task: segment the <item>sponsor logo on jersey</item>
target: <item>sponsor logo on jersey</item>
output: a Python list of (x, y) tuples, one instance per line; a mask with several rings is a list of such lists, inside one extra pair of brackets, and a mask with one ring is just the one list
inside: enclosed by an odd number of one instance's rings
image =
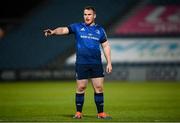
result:
[(92, 33), (88, 33), (89, 37), (90, 36), (94, 35)]
[(80, 37), (86, 39), (90, 39), (97, 40), (98, 42), (99, 38), (92, 36), (81, 35)]
[(81, 31), (85, 31), (85, 28), (84, 27), (79, 30)]
[(100, 31), (99, 30), (95, 30), (96, 33), (99, 34), (100, 34)]

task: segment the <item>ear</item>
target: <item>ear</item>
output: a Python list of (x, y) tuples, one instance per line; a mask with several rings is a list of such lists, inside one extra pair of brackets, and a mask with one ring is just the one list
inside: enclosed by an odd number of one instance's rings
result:
[(94, 20), (96, 17), (96, 13), (94, 16)]

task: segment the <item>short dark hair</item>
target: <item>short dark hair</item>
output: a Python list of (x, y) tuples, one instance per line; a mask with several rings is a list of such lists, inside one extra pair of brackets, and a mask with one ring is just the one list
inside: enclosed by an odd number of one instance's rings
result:
[(84, 7), (84, 11), (85, 10), (87, 9), (88, 10), (93, 10), (94, 13), (96, 13), (96, 11), (94, 7), (92, 6), (88, 6)]

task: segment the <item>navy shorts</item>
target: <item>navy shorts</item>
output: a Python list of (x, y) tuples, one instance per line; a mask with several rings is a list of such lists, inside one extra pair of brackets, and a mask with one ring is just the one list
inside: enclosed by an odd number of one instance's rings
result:
[(104, 72), (102, 64), (76, 64), (76, 79), (78, 80), (92, 78), (104, 77)]

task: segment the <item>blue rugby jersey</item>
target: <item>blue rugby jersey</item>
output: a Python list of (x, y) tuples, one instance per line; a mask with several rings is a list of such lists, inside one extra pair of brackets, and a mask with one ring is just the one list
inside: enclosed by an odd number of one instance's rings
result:
[(70, 35), (71, 33), (75, 34), (76, 44), (76, 64), (101, 64), (102, 62), (101, 57), (100, 44), (106, 41), (107, 41), (106, 33), (105, 33), (104, 29), (100, 26), (96, 24), (92, 26), (87, 25), (84, 23), (75, 23), (68, 26), (69, 32)]

